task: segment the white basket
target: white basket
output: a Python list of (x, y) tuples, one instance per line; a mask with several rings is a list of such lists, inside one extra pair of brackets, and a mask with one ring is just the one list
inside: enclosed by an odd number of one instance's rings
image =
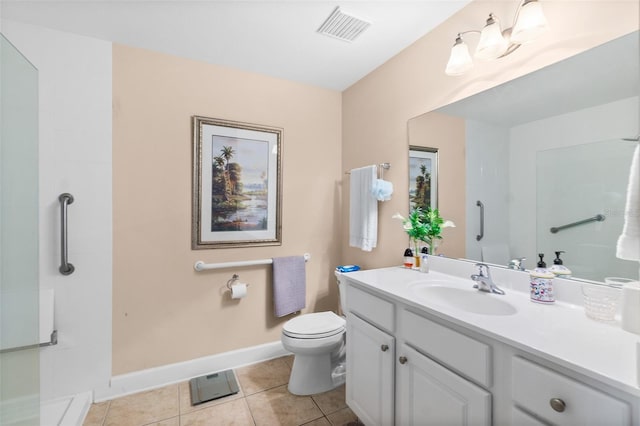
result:
[(598, 321), (609, 322), (615, 320), (615, 316), (617, 312), (621, 297), (621, 293), (619, 289), (604, 285), (582, 285), (582, 291), (583, 295), (585, 312), (588, 317)]

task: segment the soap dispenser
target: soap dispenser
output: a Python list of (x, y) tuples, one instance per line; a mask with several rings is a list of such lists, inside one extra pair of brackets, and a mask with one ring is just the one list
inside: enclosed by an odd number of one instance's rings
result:
[(403, 256), (404, 258), (403, 263), (404, 267), (408, 268), (412, 268), (414, 265), (414, 259), (412, 250), (408, 247), (404, 252)]
[(545, 254), (541, 253), (538, 254), (540, 261), (537, 263), (537, 267), (530, 272), (530, 297), (532, 301), (540, 303), (553, 303), (555, 300), (553, 289), (553, 282), (554, 274), (546, 268), (546, 264), (543, 259)]
[(422, 247), (420, 254), (420, 264), (419, 268), (420, 272), (428, 273), (429, 271), (428, 258), (428, 248), (426, 247)]
[(571, 270), (564, 266), (561, 258), (560, 260), (560, 255), (565, 251), (555, 251), (556, 257), (553, 262), (555, 264), (549, 269), (556, 277), (561, 278), (570, 278), (572, 273)]

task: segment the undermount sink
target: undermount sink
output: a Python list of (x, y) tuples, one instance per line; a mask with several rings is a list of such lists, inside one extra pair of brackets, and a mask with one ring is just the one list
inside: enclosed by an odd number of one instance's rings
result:
[(430, 302), (443, 306), (451, 307), (456, 309), (483, 315), (512, 315), (517, 312), (516, 308), (509, 303), (499, 298), (504, 296), (479, 291), (472, 289), (464, 289), (453, 287), (440, 285), (436, 282), (427, 283), (416, 283), (411, 286), (412, 291), (421, 299)]

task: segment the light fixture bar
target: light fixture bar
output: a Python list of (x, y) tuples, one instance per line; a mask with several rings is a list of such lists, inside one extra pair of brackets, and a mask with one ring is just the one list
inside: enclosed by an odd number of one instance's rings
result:
[(485, 60), (499, 59), (514, 52), (521, 45), (534, 40), (548, 30), (548, 24), (538, 0), (521, 0), (516, 12), (513, 26), (502, 31), (500, 25), (499, 20), (491, 13), (482, 31), (466, 31), (458, 33), (448, 62), (444, 72), (448, 75), (461, 75), (473, 67), (473, 61), (470, 56), (467, 44), (463, 41), (461, 36), (467, 33), (476, 32), (480, 33), (480, 39), (476, 47), (474, 55), (476, 59)]

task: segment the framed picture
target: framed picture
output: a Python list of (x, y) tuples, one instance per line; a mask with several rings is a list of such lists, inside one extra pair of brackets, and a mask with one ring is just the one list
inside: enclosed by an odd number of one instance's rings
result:
[(245, 123), (195, 116), (192, 118), (193, 132), (192, 245), (192, 249), (207, 249), (235, 247), (281, 245), (281, 169), (282, 129)]
[(414, 146), (409, 146), (409, 212), (417, 207), (421, 207), (425, 211), (428, 207), (437, 208), (438, 172), (438, 154), (437, 149)]

